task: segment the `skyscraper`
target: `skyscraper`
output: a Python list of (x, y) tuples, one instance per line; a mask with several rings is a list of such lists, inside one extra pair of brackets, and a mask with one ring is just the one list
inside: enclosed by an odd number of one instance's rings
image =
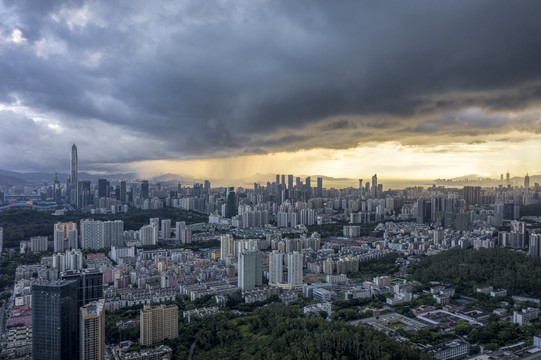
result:
[(148, 180), (143, 180), (141, 184), (141, 197), (142, 199), (146, 199), (149, 198), (149, 184)]
[(32, 287), (32, 331), (33, 339), (32, 344), (33, 360), (72, 360), (78, 358), (78, 316), (79, 310), (77, 298), (77, 281), (73, 280), (60, 280), (44, 284), (34, 284)]
[(120, 200), (122, 204), (125, 204), (127, 202), (126, 199), (126, 181), (121, 181), (120, 184)]
[(311, 197), (311, 178), (309, 177), (307, 177), (305, 181), (305, 185), (306, 189), (307, 198), (306, 200)]
[(322, 197), (323, 195), (323, 179), (322, 177), (318, 177), (317, 180), (317, 195), (318, 197)]
[(70, 200), (71, 204), (77, 204), (78, 198), (78, 158), (77, 147), (73, 143), (71, 151), (70, 174), (70, 180), (69, 178), (70, 185), (68, 190), (70, 195)]
[(62, 274), (62, 280), (77, 280), (76, 292), (78, 308), (83, 306), (93, 301), (99, 300), (103, 298), (103, 273), (96, 269), (86, 269), (79, 271), (67, 271)]
[(226, 199), (225, 214), (223, 214), (224, 217), (229, 218), (233, 217), (233, 216), (237, 215), (238, 207), (238, 199), (233, 187), (228, 187), (226, 193)]
[(98, 197), (103, 198), (108, 197), (108, 190), (109, 182), (105, 179), (98, 179)]
[(105, 356), (105, 303), (103, 299), (90, 303), (80, 308), (79, 328), (80, 350), (80, 360), (103, 360)]
[(84, 181), (79, 181), (77, 184), (77, 207), (81, 209), (84, 209), (93, 203), (93, 197), (90, 196), (91, 190), (90, 192), (91, 186), (91, 184), (89, 180), (82, 180)]
[(293, 182), (293, 175), (289, 174), (291, 175), (288, 175), (288, 190), (293, 190), (294, 183)]
[(4, 228), (0, 227), (0, 256), (3, 250), (3, 229)]
[[(62, 202), (61, 201), (61, 187), (60, 182), (59, 182), (57, 173), (55, 173), (55, 178), (53, 188), (53, 200), (58, 203)], [(2, 202), (0, 199), (0, 203)]]
[(424, 199), (418, 199), (417, 203), (417, 207), (416, 220), (418, 223), (423, 223), (424, 221), (425, 206), (425, 202)]
[(530, 178), (528, 174), (527, 173), (524, 179), (524, 187), (525, 189), (529, 189), (530, 185)]
[(377, 198), (379, 196), (378, 191), (378, 185), (377, 174), (374, 174), (372, 178), (371, 193), (372, 191), (371, 195), (373, 198)]

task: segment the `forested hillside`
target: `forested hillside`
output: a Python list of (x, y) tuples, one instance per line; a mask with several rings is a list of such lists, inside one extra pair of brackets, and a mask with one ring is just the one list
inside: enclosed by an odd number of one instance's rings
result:
[(491, 285), (497, 288), (505, 288), (511, 294), (541, 297), (541, 260), (532, 258), (523, 253), (501, 248), (469, 250), (454, 249), (448, 250), (436, 255), (426, 257), (412, 269), (412, 278), (421, 282), (436, 281), (448, 282), (452, 286), (461, 291), (473, 291), (475, 286)]

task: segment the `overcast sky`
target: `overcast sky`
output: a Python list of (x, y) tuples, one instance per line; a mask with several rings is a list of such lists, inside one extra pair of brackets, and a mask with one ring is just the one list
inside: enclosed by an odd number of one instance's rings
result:
[[(389, 177), (442, 177), (477, 172), (494, 175), (505, 171), (541, 173), (538, 163), (541, 155), (541, 1), (279, 1), (136, 1), (94, 1), (0, 0), (0, 169), (61, 171), (68, 168), (71, 143), (77, 143), (82, 171), (120, 171), (196, 173), (202, 177), (237, 177), (259, 172), (297, 172), (354, 177), (379, 171)], [(229, 174), (232, 165), (237, 176)]]

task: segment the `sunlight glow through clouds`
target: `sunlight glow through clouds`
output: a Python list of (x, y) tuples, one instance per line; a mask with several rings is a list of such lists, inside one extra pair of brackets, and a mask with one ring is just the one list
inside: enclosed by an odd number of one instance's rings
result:
[(192, 175), (197, 178), (224, 178), (237, 179), (262, 174), (287, 173), (311, 175), (323, 175), (335, 177), (366, 178), (376, 172), (379, 177), (390, 179), (430, 179), (452, 177), (469, 174), (481, 174), (494, 177), (507, 171), (518, 174), (540, 170), (537, 162), (541, 154), (541, 136), (516, 145), (503, 142), (490, 142), (478, 144), (450, 144), (433, 147), (427, 146), (403, 146), (396, 142), (388, 142), (369, 147), (360, 147), (342, 150), (322, 149), (305, 150), (290, 153), (282, 152), (263, 155), (253, 155), (220, 159), (169, 160), (138, 162), (129, 165), (146, 176), (167, 173), (182, 175)]

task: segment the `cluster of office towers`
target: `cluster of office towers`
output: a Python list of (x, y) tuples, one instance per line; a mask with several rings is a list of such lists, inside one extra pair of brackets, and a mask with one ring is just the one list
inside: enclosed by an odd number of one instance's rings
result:
[[(71, 150), (70, 171), (67, 179), (65, 196), (68, 203), (73, 205), (77, 208), (82, 209), (86, 208), (90, 205), (100, 205), (95, 203), (94, 194), (91, 188), (91, 182), (88, 180), (78, 180), (78, 153), (76, 145), (74, 143)], [(121, 181), (119, 186), (114, 189), (114, 196), (121, 204), (125, 204), (129, 201), (126, 181)], [(106, 179), (98, 179), (97, 195), (99, 199), (105, 198), (109, 198), (110, 184)], [(57, 177), (55, 177), (53, 189), (53, 198), (57, 203), (61, 203), (62, 193), (62, 187)], [(145, 194), (148, 199), (149, 191), (149, 186), (148, 181), (141, 183), (141, 194), (142, 198)]]

